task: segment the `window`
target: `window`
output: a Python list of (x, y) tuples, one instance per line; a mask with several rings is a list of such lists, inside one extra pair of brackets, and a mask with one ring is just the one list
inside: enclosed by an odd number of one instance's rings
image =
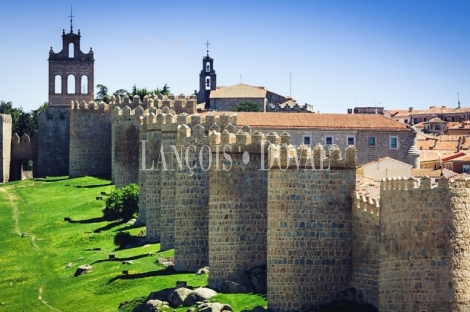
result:
[(368, 141), (369, 146), (374, 146), (376, 145), (375, 141), (375, 137), (370, 137), (369, 136)]
[(418, 118), (413, 118), (413, 124), (417, 124), (418, 122)]
[(331, 136), (327, 136), (325, 139), (325, 145), (332, 145), (333, 143), (333, 137)]
[(435, 130), (441, 130), (441, 126), (439, 125), (434, 125)]
[(468, 174), (470, 170), (468, 169), (470, 169), (470, 165), (463, 165), (463, 173)]
[(397, 149), (398, 147), (398, 138), (395, 136), (391, 136), (390, 139), (390, 149)]
[(303, 144), (306, 145), (311, 145), (311, 136), (309, 135), (304, 135), (303, 138)]
[(424, 116), (423, 122), (426, 122), (427, 120), (426, 116), (425, 118)]
[(355, 143), (355, 137), (351, 136), (348, 136), (347, 139), (347, 144), (350, 145), (354, 145)]
[(404, 122), (406, 124), (408, 124), (408, 119), (405, 119)]

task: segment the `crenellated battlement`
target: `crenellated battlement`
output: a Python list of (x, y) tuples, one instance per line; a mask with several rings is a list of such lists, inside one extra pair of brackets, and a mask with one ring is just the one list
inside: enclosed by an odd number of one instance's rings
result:
[(140, 105), (133, 109), (131, 107), (127, 106), (121, 107), (117, 106), (113, 109), (111, 111), (112, 117), (112, 121), (114, 122), (118, 122), (124, 120), (129, 120), (129, 118), (136, 118), (141, 119), (142, 116), (148, 115), (148, 110), (146, 110), (141, 106)]
[(101, 113), (107, 111), (109, 111), (111, 107), (107, 104), (104, 102), (96, 103), (92, 101), (88, 103), (87, 104), (84, 100), (80, 103), (77, 101), (72, 101), (71, 104), (71, 111), (75, 111), (81, 113), (86, 112)]
[(31, 139), (29, 135), (25, 133), (20, 139), (19, 135), (16, 133), (15, 132), (12, 136), (12, 140), (11, 138), (12, 145), (15, 145), (23, 143), (28, 143), (35, 142), (37, 138), (37, 135), (34, 135)]
[(173, 110), (168, 107), (163, 107), (163, 109), (157, 109), (153, 107), (148, 110), (149, 112), (143, 119), (142, 125), (144, 131), (177, 131), (184, 125), (183, 129), (196, 129), (196, 131), (189, 131), (185, 130), (185, 137), (190, 136), (193, 132), (196, 136), (194, 137), (201, 137), (201, 128), (206, 135), (208, 135), (210, 131), (218, 131), (228, 129), (226, 130), (235, 133), (238, 129), (233, 124), (237, 123), (236, 115), (226, 115), (225, 113), (217, 116), (210, 114), (203, 116), (195, 114), (193, 116), (186, 113), (176, 114)]
[(381, 191), (388, 191), (411, 190), (419, 189), (424, 190), (432, 190), (437, 189), (437, 190), (453, 188), (470, 188), (470, 178), (449, 179), (444, 177), (439, 178), (438, 185), (432, 185), (432, 181), (430, 177), (425, 177), (420, 180), (412, 177), (408, 178), (404, 177), (390, 177), (386, 179), (382, 179), (381, 184)]
[(186, 113), (187, 114), (197, 114), (197, 101), (195, 95), (187, 96), (181, 94), (177, 96), (171, 94), (167, 96), (165, 95), (157, 95), (145, 96), (142, 102), (139, 96), (135, 95), (132, 99), (128, 96), (124, 96), (123, 98), (113, 96), (111, 101), (114, 106), (124, 108), (122, 107), (128, 106), (132, 109), (142, 106), (145, 109), (149, 109), (154, 108), (153, 114), (159, 114), (154, 111), (165, 109), (163, 108), (168, 108), (176, 114)]
[(362, 194), (358, 191), (354, 192), (354, 206), (358, 209), (360, 209), (364, 211), (364, 212), (368, 212), (372, 215), (379, 216), (380, 214), (380, 199), (377, 197), (372, 197)]
[(268, 161), (276, 168), (299, 167), (313, 169), (313, 167), (317, 169), (336, 168), (348, 168), (352, 169), (356, 167), (357, 161), (357, 151), (354, 146), (350, 146), (346, 149), (344, 158), (342, 158), (341, 151), (337, 145), (331, 145), (329, 148), (329, 153), (330, 157), (326, 158), (326, 153), (324, 147), (319, 143), (312, 149), (305, 145), (301, 145), (296, 147), (290, 144), (290, 136), (285, 132), (279, 136), (274, 131), (267, 135), (270, 143), (268, 150)]

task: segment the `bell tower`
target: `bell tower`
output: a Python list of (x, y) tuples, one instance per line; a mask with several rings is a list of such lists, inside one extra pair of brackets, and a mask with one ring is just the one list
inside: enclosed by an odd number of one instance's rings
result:
[(197, 102), (200, 103), (205, 102), (205, 109), (211, 109), (210, 102), (210, 94), (211, 90), (216, 90), (216, 75), (215, 71), (213, 67), (213, 59), (209, 55), (209, 47), (210, 43), (206, 41), (207, 51), (207, 55), (203, 59), (202, 65), (202, 69), (200, 73), (200, 82), (199, 91), (197, 94)]
[(70, 32), (66, 34), (64, 29), (62, 39), (63, 43), (62, 50), (55, 54), (51, 46), (49, 53), (49, 107), (70, 107), (71, 101), (84, 101), (89, 102), (94, 99), (94, 57), (92, 47), (88, 53), (83, 53), (80, 48), (80, 29), (76, 35), (73, 31), (73, 27), (72, 20), (73, 16), (71, 13), (70, 18)]

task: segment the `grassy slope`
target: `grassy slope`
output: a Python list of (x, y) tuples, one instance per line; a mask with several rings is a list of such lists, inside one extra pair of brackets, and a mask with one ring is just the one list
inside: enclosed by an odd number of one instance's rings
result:
[[(0, 266), (2, 270), (0, 276), (0, 304), (0, 312), (5, 311), (116, 311), (120, 302), (147, 296), (150, 292), (175, 285), (175, 280), (186, 280), (190, 286), (203, 286), (207, 284), (207, 276), (196, 276), (192, 274), (170, 274), (155, 262), (155, 256), (148, 256), (148, 252), (155, 252), (160, 249), (158, 244), (117, 251), (114, 251), (113, 238), (117, 230), (126, 228), (125, 224), (108, 223), (99, 219), (104, 202), (94, 199), (103, 191), (109, 192), (114, 188), (108, 181), (90, 177), (74, 179), (53, 179), (46, 181), (23, 181), (0, 185)], [(265, 305), (265, 300), (259, 296), (249, 295), (218, 295), (219, 302), (231, 303), (237, 312), (258, 305)], [(77, 267), (82, 264), (91, 264), (94, 272), (76, 278), (72, 277)], [(109, 261), (107, 256), (113, 252), (118, 258), (132, 258), (133, 265), (123, 266), (120, 261)], [(120, 274), (123, 269), (130, 270), (131, 278), (123, 279)], [(82, 221), (70, 223), (63, 221), (64, 216), (71, 217), (73, 221)], [(128, 229), (134, 235), (144, 228)], [(19, 234), (23, 232), (28, 233), (27, 237), (21, 238)], [(92, 231), (102, 228), (101, 234)], [(66, 268), (67, 263), (73, 263), (72, 267)], [(88, 250), (100, 247), (100, 251)], [(39, 295), (46, 303), (39, 300)], [(187, 311), (182, 308), (177, 311)]]

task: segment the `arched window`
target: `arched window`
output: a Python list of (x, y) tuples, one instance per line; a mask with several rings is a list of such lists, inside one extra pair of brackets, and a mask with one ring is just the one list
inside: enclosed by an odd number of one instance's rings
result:
[(205, 90), (211, 90), (211, 79), (210, 77), (206, 77), (205, 80)]
[(86, 75), (82, 75), (81, 78), (81, 94), (88, 94), (88, 77)]
[(70, 94), (75, 94), (75, 76), (71, 74), (67, 77), (67, 93)]
[(74, 58), (74, 45), (73, 43), (69, 43), (68, 50), (69, 58)]
[(455, 117), (452, 117), (451, 120), (453, 123), (455, 121)]
[(210, 62), (206, 62), (206, 72), (210, 72)]
[(54, 79), (54, 93), (57, 94), (61, 94), (62, 92), (62, 77), (60, 75), (56, 75)]
[(423, 120), (425, 123), (427, 120), (427, 118), (425, 116)]

